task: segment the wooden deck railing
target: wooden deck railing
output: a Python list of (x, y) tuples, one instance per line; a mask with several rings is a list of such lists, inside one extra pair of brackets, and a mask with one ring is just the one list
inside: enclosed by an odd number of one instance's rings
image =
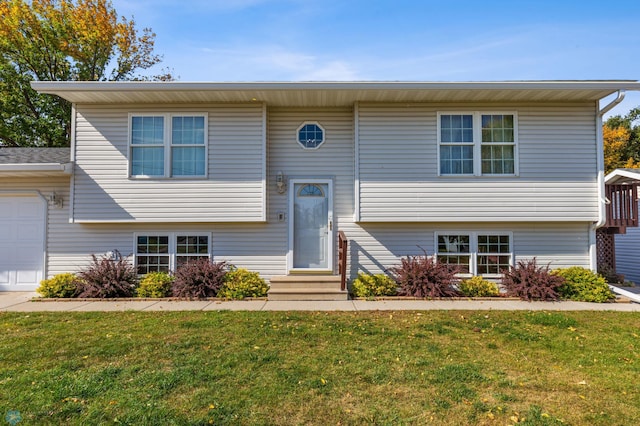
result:
[(339, 263), (339, 273), (341, 277), (341, 290), (344, 291), (346, 290), (346, 271), (347, 261), (348, 245), (348, 241), (343, 231), (338, 231), (339, 241), (338, 255)]
[(634, 184), (629, 185), (613, 184), (609, 184), (605, 186), (605, 195), (610, 202), (606, 208), (606, 222), (605, 226), (611, 228), (615, 228), (638, 227), (638, 201), (637, 186)]

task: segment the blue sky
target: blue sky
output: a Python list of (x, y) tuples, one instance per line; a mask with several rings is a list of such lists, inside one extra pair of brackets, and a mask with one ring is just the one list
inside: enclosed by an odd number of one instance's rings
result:
[[(403, 81), (486, 81), (505, 80), (640, 79), (640, 0), (617, 0), (606, 2), (587, 0), (486, 1), (371, 0), (111, 0), (119, 15), (135, 19), (139, 28), (150, 27), (156, 32), (156, 52), (164, 55), (163, 66), (171, 68), (181, 81), (309, 81), (358, 80)], [(612, 114), (623, 114), (640, 104), (640, 92), (631, 92)]]

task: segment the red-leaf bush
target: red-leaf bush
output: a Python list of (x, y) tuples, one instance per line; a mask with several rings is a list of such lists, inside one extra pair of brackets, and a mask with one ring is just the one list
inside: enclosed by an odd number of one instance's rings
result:
[(502, 285), (506, 290), (508, 295), (518, 297), (524, 300), (556, 301), (560, 298), (559, 289), (564, 283), (565, 279), (558, 275), (551, 274), (549, 265), (544, 266), (538, 266), (535, 257), (531, 260), (523, 261), (518, 261), (516, 266), (512, 269), (503, 271)]
[(408, 256), (402, 259), (400, 264), (389, 269), (393, 277), (399, 285), (398, 294), (402, 296), (422, 297), (426, 298), (449, 297), (459, 296), (456, 286), (459, 280), (456, 275), (459, 271), (458, 266), (454, 265), (446, 264), (428, 256), (425, 251), (424, 255), (412, 256)]
[(99, 259), (94, 255), (92, 255), (92, 263), (86, 268), (80, 271), (77, 275), (80, 280), (78, 287), (78, 297), (99, 298), (134, 297), (138, 279), (134, 266), (123, 256), (118, 260), (112, 260), (108, 257), (102, 257)]
[(210, 259), (202, 258), (195, 261), (184, 264), (177, 269), (174, 274), (175, 278), (172, 288), (172, 294), (177, 297), (194, 298), (199, 298), (216, 297), (218, 293), (224, 284), (226, 275), (230, 266), (226, 261), (218, 262), (212, 262)]

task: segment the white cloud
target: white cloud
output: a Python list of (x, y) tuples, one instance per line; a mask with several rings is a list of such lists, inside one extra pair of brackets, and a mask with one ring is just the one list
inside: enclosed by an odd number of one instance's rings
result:
[[(165, 62), (175, 64), (175, 70), (182, 80), (201, 81), (320, 81), (358, 80), (363, 78), (353, 64), (339, 58), (334, 58), (329, 55), (318, 56), (311, 54), (288, 50), (281, 46), (269, 45), (270, 46), (254, 45), (250, 46), (241, 46), (231, 49), (227, 48), (223, 49), (212, 47), (201, 47), (190, 49), (186, 49), (179, 55), (183, 57), (165, 57)], [(188, 69), (182, 70), (178, 64), (189, 64)], [(193, 57), (198, 58), (194, 67)], [(188, 78), (183, 77), (188, 74)]]

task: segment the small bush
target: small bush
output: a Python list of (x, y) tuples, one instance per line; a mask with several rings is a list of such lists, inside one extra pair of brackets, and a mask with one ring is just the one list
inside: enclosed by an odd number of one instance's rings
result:
[(213, 262), (207, 258), (203, 258), (183, 265), (178, 268), (175, 273), (175, 279), (172, 288), (173, 295), (177, 297), (194, 298), (199, 298), (216, 297), (224, 282), (224, 278), (227, 273), (229, 265), (226, 261), (218, 262)]
[(224, 278), (224, 284), (218, 293), (218, 297), (233, 299), (243, 299), (249, 297), (262, 297), (266, 296), (269, 288), (264, 279), (260, 277), (258, 273), (241, 268), (231, 267)]
[(615, 269), (608, 265), (604, 265), (598, 268), (598, 273), (605, 279), (607, 283), (612, 284), (625, 284), (624, 275), (617, 273)]
[(172, 286), (174, 279), (173, 277), (165, 272), (152, 272), (145, 275), (141, 281), (137, 291), (137, 297), (159, 298), (171, 296)]
[(49, 279), (42, 280), (39, 287), (35, 290), (43, 297), (48, 298), (70, 298), (75, 296), (78, 290), (79, 280), (75, 274), (71, 273), (62, 273), (56, 275)]
[(459, 280), (455, 275), (459, 270), (457, 266), (443, 263), (438, 261), (432, 257), (427, 256), (426, 251), (424, 255), (416, 256), (411, 256), (401, 259), (401, 264), (390, 268), (390, 270), (399, 287), (398, 295), (433, 298), (440, 297), (450, 297), (457, 296), (458, 293), (455, 287)]
[(615, 299), (615, 296), (609, 288), (604, 277), (588, 269), (581, 267), (575, 266), (570, 268), (556, 269), (551, 273), (563, 277), (565, 280), (564, 284), (559, 288), (559, 293), (562, 298), (579, 301), (604, 303)]
[(94, 255), (92, 255), (92, 264), (78, 273), (78, 277), (82, 280), (78, 288), (78, 296), (90, 298), (104, 298), (133, 297), (134, 295), (138, 279), (135, 269), (126, 258), (122, 258), (116, 261), (112, 260), (108, 257), (103, 257), (99, 259)]
[(352, 293), (357, 297), (393, 296), (397, 294), (397, 288), (398, 286), (395, 280), (385, 274), (377, 274), (373, 275), (360, 273), (356, 279), (351, 283)]
[(499, 289), (496, 283), (483, 279), (482, 276), (475, 276), (468, 279), (462, 280), (459, 285), (459, 290), (464, 296), (471, 297), (494, 297), (499, 295)]
[(544, 267), (538, 266), (535, 258), (529, 261), (518, 261), (517, 266), (511, 269), (503, 271), (502, 285), (506, 288), (508, 295), (518, 297), (524, 300), (533, 300), (554, 301), (559, 299), (558, 289), (564, 282), (564, 278), (558, 275), (554, 275), (550, 273), (549, 265)]

